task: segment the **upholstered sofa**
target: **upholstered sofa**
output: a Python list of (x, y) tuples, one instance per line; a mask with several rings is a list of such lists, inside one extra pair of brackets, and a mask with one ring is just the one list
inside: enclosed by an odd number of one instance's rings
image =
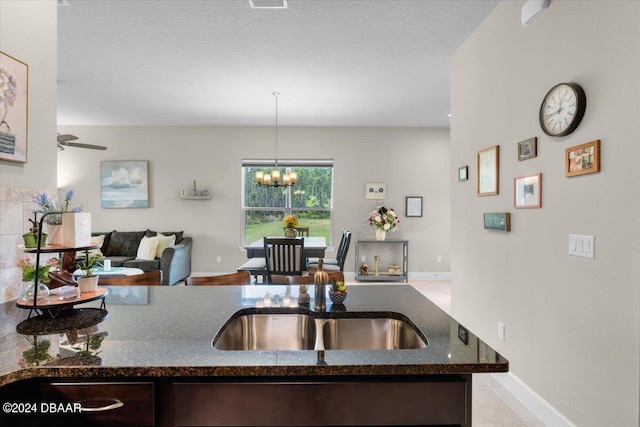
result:
[[(100, 254), (106, 259), (111, 260), (111, 267), (119, 267), (138, 268), (146, 272), (156, 270), (162, 270), (162, 285), (173, 285), (191, 274), (191, 263), (192, 237), (183, 237), (183, 232), (160, 232), (162, 238), (165, 242), (165, 247), (162, 247), (161, 252), (155, 253), (152, 246), (150, 252), (144, 249), (145, 255), (141, 255), (140, 247), (141, 241), (146, 248), (151, 237), (158, 236), (157, 232), (151, 230), (120, 232), (115, 230), (110, 232), (92, 232), (93, 241), (101, 243)], [(167, 245), (166, 237), (175, 236), (175, 243)]]

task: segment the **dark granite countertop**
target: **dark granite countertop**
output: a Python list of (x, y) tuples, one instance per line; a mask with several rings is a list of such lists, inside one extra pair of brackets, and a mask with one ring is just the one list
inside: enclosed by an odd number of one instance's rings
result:
[[(95, 325), (83, 329), (73, 325), (75, 320), (61, 317), (59, 332), (40, 335), (24, 335), (17, 332), (16, 326), (28, 317), (28, 310), (17, 308), (14, 300), (0, 305), (0, 386), (22, 379), (38, 377), (71, 378), (77, 377), (92, 378), (147, 377), (282, 376), (407, 375), (458, 374), (508, 371), (508, 361), (469, 331), (462, 329), (460, 324), (409, 285), (351, 285), (344, 306), (332, 305), (327, 297), (327, 312), (311, 314), (315, 316), (356, 316), (374, 312), (385, 312), (391, 316), (402, 314), (412, 320), (428, 339), (427, 348), (408, 350), (244, 351), (225, 351), (212, 348), (212, 339), (227, 320), (240, 310), (267, 310), (313, 313), (313, 299), (310, 308), (254, 308), (266, 293), (283, 296), (288, 290), (295, 299), (299, 287), (272, 286), (164, 287), (111, 287), (106, 301), (107, 317)], [(99, 301), (76, 306), (85, 310), (99, 307)]]

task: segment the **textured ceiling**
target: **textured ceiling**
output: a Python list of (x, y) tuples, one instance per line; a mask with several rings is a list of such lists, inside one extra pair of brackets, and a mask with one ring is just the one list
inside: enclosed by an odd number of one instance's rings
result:
[(496, 6), (498, 0), (288, 0), (288, 10), (252, 10), (247, 0), (108, 0), (68, 0), (69, 6), (58, 6), (58, 125), (270, 125), (274, 124), (275, 100), (271, 92), (280, 91), (278, 122), (284, 126), (449, 126), (449, 57)]

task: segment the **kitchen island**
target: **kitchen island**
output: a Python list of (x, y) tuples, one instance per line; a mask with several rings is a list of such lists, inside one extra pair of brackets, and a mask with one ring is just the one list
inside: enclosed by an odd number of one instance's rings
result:
[[(98, 419), (109, 425), (349, 425), (471, 425), (471, 385), (473, 373), (508, 372), (508, 361), (409, 285), (352, 285), (344, 305), (327, 304), (327, 310), (315, 312), (313, 298), (310, 307), (285, 307), (289, 301), (296, 301), (298, 286), (138, 287), (111, 287), (106, 301), (107, 317), (95, 325), (74, 325), (74, 318), (60, 317), (61, 329), (57, 333), (25, 336), (16, 332), (16, 325), (26, 319), (28, 311), (17, 308), (14, 301), (0, 305), (2, 337), (0, 341), (0, 398), (14, 405), (0, 415), (0, 424), (19, 425), (60, 422), (88, 425)], [(212, 348), (212, 341), (217, 332), (239, 311), (265, 313), (303, 313), (326, 318), (343, 317), (366, 317), (383, 314), (388, 317), (407, 316), (427, 339), (428, 344), (422, 349), (374, 350), (227, 351)], [(80, 401), (101, 410), (94, 412), (81, 411), (72, 405)], [(100, 305), (95, 302), (80, 306), (94, 309)], [(33, 411), (29, 414), (25, 408), (31, 402)]]

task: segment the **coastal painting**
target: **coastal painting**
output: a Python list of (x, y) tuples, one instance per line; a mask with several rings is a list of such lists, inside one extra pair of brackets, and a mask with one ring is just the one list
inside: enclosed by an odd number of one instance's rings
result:
[(28, 65), (0, 51), (0, 160), (5, 160), (26, 163), (27, 159), (28, 107)]
[(149, 208), (148, 176), (148, 161), (103, 161), (101, 164), (101, 208)]

